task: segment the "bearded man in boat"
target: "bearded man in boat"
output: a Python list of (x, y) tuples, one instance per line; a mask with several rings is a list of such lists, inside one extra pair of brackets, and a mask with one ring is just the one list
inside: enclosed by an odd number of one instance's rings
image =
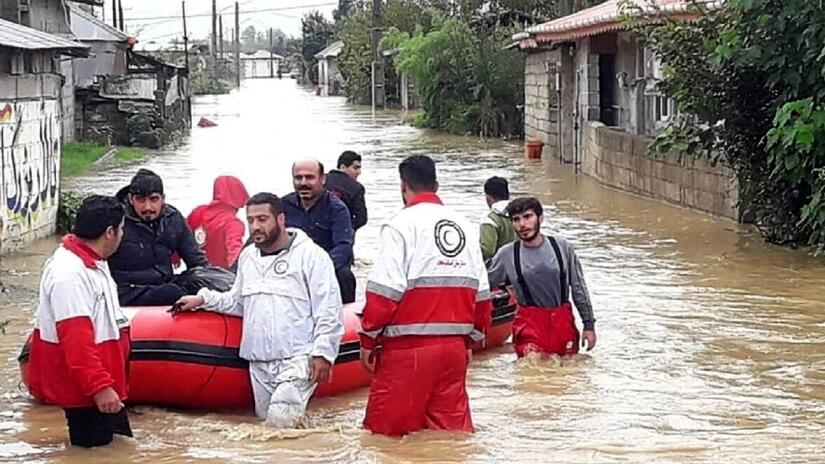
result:
[(570, 293), (583, 322), (583, 344), (589, 352), (596, 345), (595, 320), (581, 265), (573, 246), (561, 237), (542, 234), (540, 229), (543, 221), (543, 207), (536, 198), (529, 197), (512, 200), (506, 208), (519, 240), (501, 248), (489, 263), (490, 286), (495, 287), (512, 283), (517, 297), (517, 309), (513, 324), (513, 345), (519, 359), (531, 353), (563, 356), (578, 353), (580, 336), (576, 326), (570, 302)]
[(110, 274), (106, 259), (117, 250), (122, 238), (125, 209), (116, 198), (95, 195), (85, 199), (78, 210), (72, 234), (66, 235), (59, 247), (45, 265), (40, 284), (40, 298), (30, 353), (29, 386), (33, 396), (64, 408), (68, 426), (70, 443), (75, 446), (92, 447), (108, 445), (115, 434), (132, 436), (123, 402), (127, 395), (127, 365), (130, 351), (129, 322), (119, 306), (116, 286)]
[(328, 381), (344, 333), (342, 302), (333, 264), (328, 254), (299, 229), (286, 228), (281, 200), (272, 193), (260, 193), (251, 197), (245, 205), (250, 234), (256, 247), (246, 247), (240, 254), (236, 279), (231, 290), (223, 293), (207, 289), (200, 290), (196, 296), (183, 296), (173, 308), (173, 312), (202, 308), (211, 311), (243, 317), (243, 324), (240, 357), (248, 360), (257, 416), (265, 420), (266, 424), (283, 428), (295, 427), (304, 415), (310, 397), (320, 382)]
[(444, 205), (436, 193), (438, 186), (434, 161), (426, 156), (417, 155), (406, 158), (399, 166), (402, 197), (406, 206), (381, 227), (379, 252), (367, 284), (366, 303), (361, 322), (361, 359), (366, 369), (374, 374), (363, 425), (374, 433), (397, 436), (425, 428), (473, 432), (473, 427), (465, 383), (472, 342), (482, 340), (490, 325), (492, 308), (486, 270), (482, 257), (476, 228), (451, 208)]

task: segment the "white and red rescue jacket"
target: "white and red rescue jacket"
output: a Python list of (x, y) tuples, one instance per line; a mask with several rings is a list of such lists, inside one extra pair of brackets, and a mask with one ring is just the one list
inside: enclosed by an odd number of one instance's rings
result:
[(123, 401), (127, 395), (127, 365), (130, 348), (128, 322), (119, 305), (116, 285), (111, 277), (107, 263), (77, 237), (70, 235), (63, 238), (63, 243), (46, 263), (40, 285), (40, 300), (35, 331), (32, 338), (30, 356), (30, 389), (35, 397), (44, 399), (48, 403), (67, 408), (95, 406), (93, 395), (107, 387), (112, 387)]
[(476, 227), (472, 226), (462, 216), (443, 204), (435, 193), (425, 193), (418, 195), (403, 209), (382, 226), (380, 234), (381, 248), (367, 283), (366, 302), (361, 321), (362, 329), (360, 335), (361, 347), (372, 350), (379, 344), (384, 347), (411, 347), (440, 342), (446, 337), (465, 336), (468, 344), (482, 339), (490, 324), (492, 310), (487, 272), (482, 258)]

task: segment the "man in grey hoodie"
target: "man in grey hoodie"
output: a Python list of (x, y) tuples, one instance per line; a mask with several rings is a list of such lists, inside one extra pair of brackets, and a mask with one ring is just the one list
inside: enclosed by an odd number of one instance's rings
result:
[(509, 203), (507, 210), (519, 240), (500, 249), (488, 266), (488, 274), (491, 288), (512, 284), (516, 294), (517, 310), (513, 325), (513, 344), (518, 358), (531, 353), (565, 355), (578, 353), (580, 337), (572, 312), (571, 297), (583, 322), (582, 344), (589, 351), (596, 345), (595, 320), (589, 295), (580, 262), (571, 244), (561, 237), (542, 235), (540, 229), (543, 219), (543, 207), (536, 198), (518, 198)]
[(482, 256), (485, 262), (491, 259), (501, 247), (516, 240), (516, 235), (509, 217), (506, 212), (510, 194), (507, 180), (500, 177), (491, 177), (484, 184), (485, 197), (490, 210), (483, 218), (480, 227), (480, 241), (482, 252)]

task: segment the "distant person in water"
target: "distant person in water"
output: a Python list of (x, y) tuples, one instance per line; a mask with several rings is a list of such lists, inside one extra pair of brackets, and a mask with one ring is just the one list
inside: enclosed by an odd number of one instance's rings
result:
[(140, 169), (129, 184), (118, 192), (117, 197), (126, 207), (126, 215), (123, 241), (119, 249), (109, 259), (109, 265), (114, 279), (117, 284), (120, 303), (125, 306), (171, 305), (184, 294), (184, 290), (173, 282), (172, 254), (177, 253), (189, 268), (208, 266), (208, 261), (196, 242), (193, 234), (180, 212), (165, 202), (163, 183), (158, 175), (148, 169)]
[(326, 178), (325, 187), (332, 194), (343, 201), (350, 211), (352, 226), (355, 232), (367, 223), (368, 218), (365, 200), (365, 188), (357, 180), (362, 170), (362, 156), (352, 151), (345, 151), (339, 156), (336, 170), (330, 171)]
[(485, 262), (489, 261), (501, 247), (518, 239), (506, 210), (510, 196), (508, 183), (506, 179), (494, 176), (488, 179), (484, 185), (485, 198), (490, 210), (483, 218), (480, 227), (480, 240), (483, 258)]
[(129, 321), (122, 311), (118, 301), (116, 286), (110, 274), (106, 259), (117, 250), (123, 236), (125, 208), (116, 198), (95, 195), (85, 199), (78, 210), (72, 233), (64, 237), (61, 245), (47, 262), (41, 278), (39, 303), (30, 354), (29, 375), (30, 388), (34, 396), (64, 409), (68, 427), (70, 443), (75, 446), (92, 447), (107, 445), (112, 441), (114, 433), (132, 437), (126, 410), (123, 403), (127, 397), (127, 366), (130, 352)]
[(231, 176), (219, 176), (214, 180), (213, 195), (213, 202), (197, 207), (188, 216), (187, 221), (198, 245), (204, 252), (210, 265), (228, 269), (234, 265), (243, 247), (243, 238), (245, 231), (245, 225), (237, 216), (237, 212), (244, 206), (249, 197), (245, 186), (238, 178)]

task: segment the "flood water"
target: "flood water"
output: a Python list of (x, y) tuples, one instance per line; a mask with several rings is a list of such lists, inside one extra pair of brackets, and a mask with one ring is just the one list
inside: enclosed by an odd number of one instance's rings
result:
[[(443, 200), (475, 219), (486, 211), (481, 183), (492, 174), (508, 177), (515, 194), (537, 194), (546, 206), (545, 231), (564, 235), (577, 247), (592, 295), (599, 339), (595, 352), (560, 362), (517, 362), (510, 346), (476, 356), (468, 373), (468, 385), (477, 433), (470, 435), (425, 431), (397, 440), (372, 436), (360, 430), (367, 390), (310, 402), (307, 429), (282, 432), (262, 427), (251, 414), (189, 412), (139, 406), (131, 421), (138, 440), (119, 439), (109, 448), (91, 451), (67, 448), (64, 417), (59, 409), (33, 404), (18, 387), (17, 353), (31, 327), (40, 267), (56, 243), (48, 239), (3, 260), (1, 277), (9, 293), (1, 293), (0, 321), (9, 321), (0, 348), (0, 460), (69, 463), (118, 462), (332, 462), (355, 463), (444, 462), (490, 463), (509, 462), (822, 462), (825, 427), (825, 263), (804, 253), (765, 245), (755, 233), (732, 223), (605, 189), (566, 165), (522, 161), (521, 145), (425, 132), (404, 125), (402, 113), (353, 109), (337, 98), (319, 98), (287, 79), (246, 81), (240, 93), (198, 99), (193, 109), (195, 120), (206, 115), (220, 126), (194, 130), (181, 146), (145, 163), (164, 177), (168, 201), (186, 213), (210, 199), (212, 180), (221, 173), (239, 176), (251, 192), (270, 191), (283, 195), (291, 190), (290, 165), (296, 159), (315, 156), (331, 168), (342, 149), (362, 152), (370, 222), (356, 237), (357, 273), (363, 278), (375, 256), (378, 224), (401, 206), (397, 175), (397, 162), (411, 154), (430, 154), (437, 159)], [(132, 166), (67, 182), (74, 189), (113, 194), (137, 169)]]

